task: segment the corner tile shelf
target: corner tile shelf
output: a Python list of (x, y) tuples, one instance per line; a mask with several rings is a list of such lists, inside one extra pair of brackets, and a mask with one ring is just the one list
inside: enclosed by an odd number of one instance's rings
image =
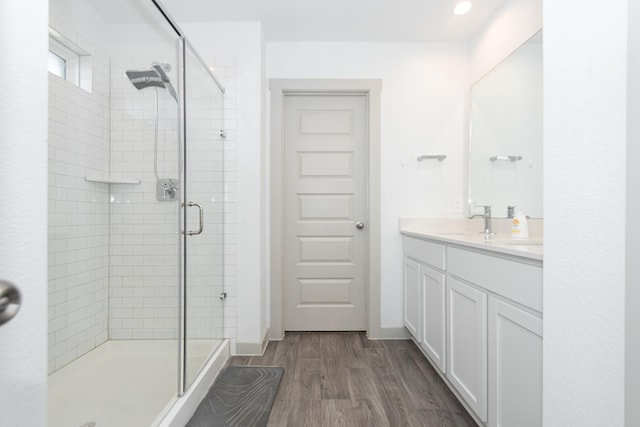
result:
[(85, 181), (90, 182), (102, 183), (111, 184), (131, 184), (138, 185), (142, 182), (137, 179), (121, 178), (117, 178), (109, 176), (97, 176), (85, 175)]

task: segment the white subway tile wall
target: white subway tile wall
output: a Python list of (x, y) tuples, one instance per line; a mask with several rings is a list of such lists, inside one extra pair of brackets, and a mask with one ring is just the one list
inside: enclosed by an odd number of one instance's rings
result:
[[(175, 67), (170, 58), (138, 57), (112, 59), (111, 171), (113, 175), (142, 180), (141, 185), (111, 185), (111, 233), (109, 330), (111, 339), (154, 339), (177, 338), (178, 330), (179, 231), (177, 202), (161, 202), (156, 199), (154, 163), (154, 127), (156, 90), (152, 88), (137, 91), (124, 75), (125, 69), (146, 69), (151, 62), (161, 60), (172, 65), (171, 82), (177, 82)], [(223, 110), (222, 97), (202, 68), (187, 57), (187, 169), (188, 173), (187, 192), (189, 201), (200, 203), (204, 209), (204, 233), (187, 238), (187, 338), (221, 338), (235, 336), (235, 319), (224, 318), (225, 309), (236, 302), (231, 298), (224, 304), (218, 297), (222, 291), (232, 292), (224, 286), (225, 263), (223, 239), (230, 239), (225, 234), (224, 209), (228, 209), (227, 222), (235, 222), (235, 185), (224, 184), (235, 184), (235, 174), (225, 169), (225, 163), (235, 167), (235, 129), (226, 129), (228, 137), (222, 140), (217, 132), (223, 128)], [(178, 113), (176, 103), (167, 90), (159, 89), (158, 178), (178, 179)], [(225, 83), (234, 89), (224, 98), (225, 105), (232, 105), (224, 114), (235, 119), (235, 74), (229, 75), (225, 67), (220, 67), (214, 58), (215, 73), (224, 72)], [(193, 230), (198, 229), (197, 208), (189, 208), (186, 227)], [(226, 57), (223, 62), (236, 62)]]
[(56, 370), (108, 340), (109, 232), (109, 186), (105, 184), (86, 182), (84, 176), (90, 174), (109, 174), (109, 73), (108, 58), (101, 53), (93, 52), (92, 94), (54, 75), (49, 73), (49, 115), (48, 206), (49, 309), (48, 366), (49, 372)]
[[(156, 106), (158, 101), (158, 160), (157, 168), (159, 177), (178, 180), (178, 106), (167, 90), (151, 88), (137, 90), (125, 75), (125, 70), (147, 70), (152, 62), (165, 60), (163, 58), (138, 57), (134, 58), (111, 58), (111, 172), (113, 176), (140, 180), (141, 184), (111, 185), (111, 228), (109, 327), (110, 339), (174, 339), (178, 337), (179, 232), (178, 201), (161, 202), (156, 199), (156, 179), (154, 169), (154, 157)], [(171, 73), (170, 78), (176, 83), (175, 73)]]
[[(123, 74), (126, 69), (145, 69), (159, 57), (111, 58), (93, 52), (92, 93), (88, 93), (54, 76), (50, 76), (49, 185), (49, 371), (53, 372), (109, 339), (176, 339), (178, 329), (179, 231), (177, 202), (161, 202), (156, 199), (154, 161), (155, 89), (136, 90)], [(189, 193), (193, 200), (205, 206), (205, 233), (189, 240), (188, 293), (189, 314), (188, 333), (190, 338), (234, 338), (236, 332), (235, 231), (236, 171), (235, 58), (223, 57), (211, 61), (227, 89), (223, 107), (219, 95), (213, 100), (210, 83), (196, 80), (190, 84), (194, 95), (189, 97), (190, 186)], [(160, 178), (178, 178), (178, 114), (176, 103), (166, 90), (158, 90), (158, 173)], [(141, 184), (108, 184), (85, 182), (85, 174), (139, 179)], [(222, 126), (223, 108), (227, 138), (222, 140), (217, 133)], [(224, 288), (229, 296), (224, 304), (217, 298)], [(174, 66), (169, 78), (178, 86)], [(189, 216), (189, 228), (197, 227), (196, 221)]]

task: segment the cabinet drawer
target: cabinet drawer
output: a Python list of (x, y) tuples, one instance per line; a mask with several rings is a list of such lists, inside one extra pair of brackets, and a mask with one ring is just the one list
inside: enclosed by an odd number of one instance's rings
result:
[(487, 290), (505, 297), (537, 311), (542, 312), (542, 267), (473, 252), (456, 248), (447, 247), (447, 272), (470, 282)]
[(404, 254), (407, 256), (426, 264), (431, 265), (444, 271), (446, 265), (445, 262), (445, 246), (443, 245), (428, 241), (408, 237), (404, 237)]

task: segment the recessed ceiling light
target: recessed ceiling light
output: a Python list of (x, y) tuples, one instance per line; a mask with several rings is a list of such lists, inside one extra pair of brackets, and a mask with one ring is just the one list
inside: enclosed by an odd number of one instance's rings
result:
[(470, 1), (460, 1), (455, 7), (453, 13), (456, 15), (461, 15), (465, 14), (471, 10), (472, 5)]

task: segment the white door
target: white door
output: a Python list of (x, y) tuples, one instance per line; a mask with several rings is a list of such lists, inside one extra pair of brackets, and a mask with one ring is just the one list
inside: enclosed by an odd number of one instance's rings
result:
[(489, 299), (489, 427), (500, 427), (516, 426), (524, 427), (542, 427), (542, 319), (513, 305), (495, 298)]
[(440, 370), (445, 373), (446, 367), (445, 349), (446, 335), (446, 321), (445, 317), (446, 307), (445, 274), (421, 264), (420, 273), (420, 280), (423, 318), (422, 323), (421, 346)]
[[(47, 78), (46, 69), (47, 35), (47, 1), (36, 0), (31, 2), (0, 1), (0, 76), (0, 92), (4, 100), (0, 105), (0, 181), (3, 192), (0, 202), (0, 281), (9, 281), (20, 289), (22, 296), (22, 306), (13, 319), (0, 326), (0, 426), (46, 426), (47, 290)], [(0, 297), (0, 312), (6, 316), (6, 300)]]
[(412, 259), (404, 256), (403, 269), (403, 314), (404, 312), (403, 322), (405, 327), (418, 342), (420, 341), (420, 315), (421, 311), (420, 304), (420, 264)]
[(284, 99), (284, 309), (284, 330), (329, 331), (366, 329), (365, 283), (366, 213), (366, 145), (368, 141), (367, 98), (363, 95), (287, 95)]
[(480, 290), (447, 276), (448, 324), (447, 377), (476, 414), (486, 423), (487, 420), (487, 295)]

